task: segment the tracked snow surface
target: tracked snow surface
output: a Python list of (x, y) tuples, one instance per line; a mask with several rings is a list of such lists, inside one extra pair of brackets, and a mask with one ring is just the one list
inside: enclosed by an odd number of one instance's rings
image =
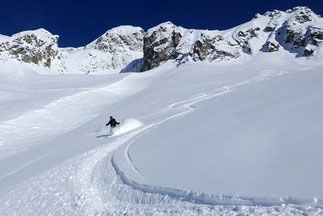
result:
[[(322, 126), (323, 121), (322, 108), (322, 64), (317, 60), (293, 59), (283, 53), (279, 58), (265, 54), (254, 61), (243, 62), (239, 65), (214, 65), (199, 63), (184, 65), (178, 68), (172, 64), (166, 64), (147, 73), (128, 73), (104, 76), (49, 76), (36, 74), (33, 67), (13, 62), (1, 66), (1, 94), (0, 215), (218, 215), (260, 215), (264, 214), (279, 215), (322, 215), (322, 181)], [(122, 123), (114, 135), (109, 137), (104, 125), (112, 113)]]
[[(23, 43), (27, 52), (18, 52), (18, 59), (6, 58), (0, 65), (0, 216), (87, 215), (99, 216), (114, 215), (323, 215), (323, 62), (321, 36), (313, 33), (317, 47), (307, 41), (304, 47), (289, 49), (282, 47), (272, 52), (262, 51), (264, 42), (275, 50), (275, 46), (266, 43), (269, 33), (265, 36), (251, 37), (247, 44), (254, 48), (252, 53), (230, 61), (204, 61), (194, 62), (194, 55), (190, 56), (188, 49), (185, 58), (167, 61), (144, 73), (113, 73), (97, 76), (86, 76), (82, 70), (76, 66), (78, 52), (90, 58), (98, 75), (109, 69), (112, 62), (110, 52), (101, 56), (110, 56), (107, 65), (98, 66), (94, 53), (111, 48), (103, 46), (100, 42), (117, 40), (117, 48), (131, 53), (131, 58), (122, 55), (117, 57), (116, 66), (119, 70), (140, 54), (138, 44), (121, 43), (115, 36), (120, 34), (143, 39), (141, 28), (123, 27), (109, 31), (82, 51), (65, 48), (64, 53), (71, 56), (66, 65), (77, 74), (66, 73), (58, 76), (54, 71), (58, 53), (53, 43), (56, 37), (41, 29), (40, 37), (48, 38), (36, 49), (30, 48), (30, 43)], [(251, 22), (266, 27), (269, 21), (285, 20), (291, 13), (276, 11), (257, 18)], [(301, 25), (289, 26), (300, 34), (292, 36), (295, 41), (311, 31), (305, 22)], [(121, 123), (112, 136), (105, 126), (111, 114)], [(238, 34), (249, 24), (245, 24), (220, 33), (225, 36)], [(3, 55), (8, 58), (7, 52), (16, 52), (15, 44), (3, 43), (6, 50)], [(27, 62), (30, 60), (46, 64), (53, 63), (53, 69)], [(307, 57), (299, 56), (306, 48), (316, 50)], [(43, 55), (40, 59), (28, 58), (35, 50)], [(269, 42), (284, 44), (279, 37), (272, 37)], [(52, 48), (49, 53), (42, 53), (43, 46)], [(314, 16), (313, 21), (321, 25), (321, 18)], [(272, 22), (273, 27), (281, 29), (285, 27)], [(12, 39), (1, 35), (0, 42)], [(299, 8), (295, 11), (306, 13), (305, 8)], [(197, 35), (185, 30), (190, 37)], [(35, 35), (30, 40), (39, 41)], [(181, 46), (183, 55), (185, 46)], [(276, 19), (269, 18), (276, 14)], [(46, 60), (53, 57), (53, 62)]]

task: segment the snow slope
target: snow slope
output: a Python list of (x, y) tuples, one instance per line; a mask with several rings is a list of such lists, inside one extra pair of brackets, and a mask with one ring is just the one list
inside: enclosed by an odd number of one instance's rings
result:
[[(37, 74), (32, 68), (26, 68), (24, 64), (15, 62), (11, 62), (2, 66), (1, 81), (6, 85), (0, 85), (5, 88), (0, 91), (3, 96), (0, 104), (2, 112), (1, 116), (0, 133), (0, 182), (1, 180), (0, 189), (3, 189), (36, 173), (46, 169), (52, 163), (56, 164), (62, 161), (56, 158), (49, 162), (39, 165), (39, 161), (54, 154), (60, 158), (65, 159), (81, 151), (81, 152), (93, 146), (90, 142), (86, 145), (80, 145), (76, 143), (72, 146), (65, 144), (69, 141), (57, 141), (57, 138), (88, 122), (105, 111), (109, 105), (117, 102), (130, 95), (135, 93), (145, 87), (144, 82), (137, 83), (141, 76), (131, 79), (132, 75), (127, 74), (114, 76), (87, 77), (81, 76), (46, 76)], [(148, 73), (145, 77), (151, 77)], [(98, 131), (100, 126), (96, 125)], [(32, 167), (36, 164), (37, 168)]]
[[(322, 190), (322, 134), (322, 64), (320, 59), (295, 59), (281, 51), (280, 55), (265, 53), (252, 61), (241, 61), (233, 65), (215, 65), (202, 63), (186, 64), (178, 68), (171, 62), (146, 73), (125, 73), (102, 76), (60, 75), (53, 76), (41, 75), (37, 72), (38, 68), (13, 61), (1, 66), (0, 114), (0, 215), (205, 215), (266, 215), (323, 215)], [(105, 126), (110, 114), (122, 123), (113, 136), (109, 136)]]
[[(321, 163), (323, 158), (322, 147), (323, 136), (321, 127), (323, 122), (322, 104), (322, 66), (313, 66), (309, 68), (287, 66), (271, 66), (264, 63), (261, 67), (255, 66), (251, 68), (243, 66), (226, 73), (247, 73), (251, 76), (247, 79), (233, 82), (220, 75), (215, 71), (214, 77), (227, 83), (219, 85), (215, 83), (212, 87), (193, 95), (190, 99), (177, 102), (167, 106), (170, 111), (176, 109), (182, 117), (171, 119), (141, 138), (132, 143), (127, 153), (132, 165), (148, 180), (145, 184), (188, 190), (200, 191), (206, 193), (269, 197), (280, 197), (287, 196), (313, 198), (318, 197), (323, 197), (322, 185), (323, 179)], [(183, 69), (187, 75), (195, 72), (194, 67)], [(184, 86), (181, 91), (191, 91), (192, 85)], [(171, 85), (164, 83), (166, 88), (172, 88)], [(185, 79), (176, 80), (181, 83), (185, 83)]]

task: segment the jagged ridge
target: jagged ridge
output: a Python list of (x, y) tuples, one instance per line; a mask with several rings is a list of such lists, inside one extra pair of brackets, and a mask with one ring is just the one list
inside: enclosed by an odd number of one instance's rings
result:
[(257, 14), (255, 18), (249, 22), (225, 31), (191, 30), (176, 26), (170, 22), (163, 23), (155, 27), (148, 30), (144, 37), (144, 62), (142, 67), (142, 71), (152, 69), (169, 60), (174, 60), (180, 64), (190, 61), (204, 61), (213, 62), (228, 61), (239, 58), (245, 55), (254, 55), (260, 52), (274, 52), (282, 49), (292, 53), (296, 53), (296, 57), (305, 56), (310, 56), (322, 46), (323, 32), (323, 19), (307, 7), (297, 7), (292, 10), (288, 10), (285, 12), (276, 10), (272, 12), (268, 12), (263, 15)]
[(91, 43), (83, 47), (75, 48), (58, 48), (58, 36), (54, 35), (43, 29), (22, 32), (9, 37), (0, 35), (0, 60), (5, 61), (13, 59), (27, 63), (32, 63), (49, 68), (58, 73), (74, 73), (97, 74), (115, 73), (129, 71), (146, 71), (154, 68), (170, 60), (180, 64), (190, 61), (197, 62), (197, 61), (218, 62), (230, 61), (247, 56), (253, 56), (260, 52), (288, 52), (297, 57), (319, 55), (323, 39), (323, 19), (307, 7), (297, 7), (292, 10), (267, 12), (263, 15), (257, 14), (253, 20), (231, 29), (224, 31), (212, 31), (187, 29), (177, 26), (170, 22), (163, 23), (150, 29), (145, 33), (141, 27), (122, 26), (111, 29)]

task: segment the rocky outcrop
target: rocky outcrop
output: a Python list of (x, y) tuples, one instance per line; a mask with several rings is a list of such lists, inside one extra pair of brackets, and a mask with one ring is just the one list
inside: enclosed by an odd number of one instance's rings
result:
[(90, 48), (96, 49), (100, 51), (107, 52), (114, 54), (116, 54), (120, 51), (124, 49), (128, 49), (132, 51), (142, 51), (143, 47), (143, 39), (144, 31), (143, 29), (139, 27), (127, 26), (122, 26), (111, 29), (97, 39), (85, 47), (85, 49)]
[[(230, 44), (226, 41), (225, 41), (223, 37), (219, 35), (214, 35), (212, 36), (201, 33), (200, 38), (193, 44), (192, 49), (189, 53), (189, 55), (193, 61), (203, 61), (207, 59), (210, 62), (217, 61), (221, 61), (225, 59), (234, 59), (239, 57), (240, 55), (239, 53), (235, 51), (231, 48), (237, 45)], [(222, 48), (225, 47), (224, 49)]]
[(152, 30), (148, 31), (148, 32), (144, 37), (144, 47), (143, 45), (144, 58), (142, 68), (141, 70), (144, 71), (152, 69), (159, 66), (161, 62), (164, 62), (170, 59), (176, 59), (179, 54), (176, 49), (182, 37), (182, 34), (179, 28), (170, 22), (167, 22), (156, 27)]
[(275, 31), (275, 28), (277, 27), (270, 25), (268, 25), (268, 27), (267, 25), (263, 31), (266, 32), (271, 32)]
[(57, 42), (58, 44), (58, 36), (54, 35), (43, 29), (37, 29), (39, 30), (22, 32), (14, 35), (7, 40), (0, 43), (0, 50), (1, 56), (11, 57), (20, 61), (27, 63), (32, 63), (44, 66), (50, 68), (53, 60), (58, 54)]
[(244, 31), (239, 31), (237, 35), (233, 35), (233, 37), (238, 44), (242, 47), (243, 52), (248, 53), (246, 54), (251, 54), (252, 52), (252, 48), (250, 44), (249, 43), (250, 40), (255, 37), (258, 37), (258, 33), (257, 32), (261, 29), (258, 27), (254, 28), (251, 28)]
[(315, 46), (322, 46), (323, 40), (323, 29), (321, 28), (313, 27), (309, 27), (306, 33), (306, 36), (304, 37), (308, 38), (308, 42)]
[(268, 52), (273, 52), (278, 51), (280, 46), (279, 45), (278, 43), (267, 41), (266, 44), (266, 46), (268, 50)]
[(238, 46), (237, 44), (231, 44), (218, 34), (218, 31), (194, 30), (185, 29), (177, 26), (170, 22), (166, 22), (148, 30), (144, 37), (144, 59), (141, 71), (149, 70), (154, 68), (171, 59), (179, 64), (181, 64), (191, 60), (194, 61), (201, 61), (208, 60), (209, 62), (220, 61), (226, 59), (237, 58), (241, 55), (232, 48)]
[(313, 54), (314, 52), (314, 50), (310, 49), (310, 50), (306, 48), (304, 50), (304, 56), (307, 57)]
[(276, 33), (276, 40), (287, 50), (293, 53), (298, 53), (298, 56), (308, 56), (314, 53), (317, 48), (322, 46), (322, 42), (323, 36), (322, 32), (323, 32), (322, 18), (314, 13), (312, 10), (306, 7), (297, 7), (292, 10), (289, 10), (286, 12), (289, 17), (279, 28)]

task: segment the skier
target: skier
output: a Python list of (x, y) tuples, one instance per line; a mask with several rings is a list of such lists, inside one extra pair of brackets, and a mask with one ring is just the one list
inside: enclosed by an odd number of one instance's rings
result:
[(105, 125), (108, 126), (110, 125), (110, 133), (113, 134), (113, 131), (116, 126), (120, 124), (120, 123), (115, 120), (111, 115), (110, 117), (110, 121)]

